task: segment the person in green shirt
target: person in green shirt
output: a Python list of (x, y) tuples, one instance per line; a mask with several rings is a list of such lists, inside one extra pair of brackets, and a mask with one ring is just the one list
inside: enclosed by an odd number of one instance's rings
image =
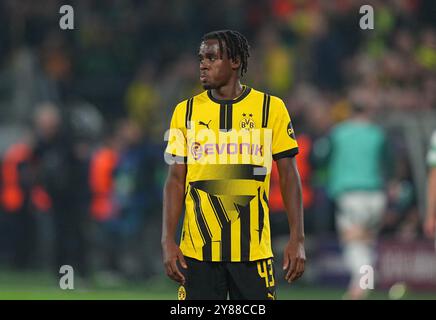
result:
[(387, 159), (386, 152), (387, 148), (385, 132), (380, 127), (372, 121), (373, 99), (369, 90), (359, 88), (352, 91), (351, 100), (353, 111), (351, 118), (336, 125), (332, 130), (329, 137), (330, 145), (330, 151), (328, 159), (328, 193), (335, 203), (336, 207), (335, 215), (337, 228), (343, 251), (344, 262), (351, 276), (348, 290), (344, 298), (349, 299), (364, 299), (368, 291), (361, 284), (362, 270), (368, 266), (373, 267), (374, 261), (374, 246), (386, 204), (384, 163)]

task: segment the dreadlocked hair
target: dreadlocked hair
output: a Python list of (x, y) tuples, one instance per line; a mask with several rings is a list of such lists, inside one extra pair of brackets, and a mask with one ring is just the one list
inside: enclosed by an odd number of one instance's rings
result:
[(249, 47), (247, 39), (243, 35), (237, 31), (229, 30), (221, 30), (219, 31), (214, 31), (206, 34), (202, 37), (202, 41), (214, 39), (218, 40), (221, 55), (223, 52), (223, 42), (225, 43), (227, 54), (229, 58), (235, 62), (238, 56), (241, 62), (240, 72), (241, 78), (247, 71), (249, 52)]

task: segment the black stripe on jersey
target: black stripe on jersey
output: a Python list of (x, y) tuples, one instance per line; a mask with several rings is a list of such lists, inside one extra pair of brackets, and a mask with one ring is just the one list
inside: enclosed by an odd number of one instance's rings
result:
[[(258, 181), (265, 181), (267, 171), (266, 167), (261, 166), (257, 165), (247, 164), (214, 164), (212, 169), (216, 172), (215, 179), (217, 180), (240, 179), (248, 179)], [(191, 185), (199, 189), (204, 188), (206, 182), (211, 180), (192, 181)]]
[[(221, 229), (223, 228), (223, 221), (222, 217), (220, 218), (216, 208), (216, 201), (214, 204), (214, 202), (211, 198), (211, 195), (209, 193), (208, 196), (209, 202), (211, 206), (216, 218)], [(212, 197), (216, 197), (214, 196), (212, 196)]]
[(208, 197), (212, 208), (219, 222), (221, 229), (221, 261), (231, 261), (231, 230), (229, 221), (225, 212), (225, 210), (219, 198), (215, 196), (208, 195)]
[(266, 128), (268, 123), (269, 113), (270, 101), (270, 97), (268, 94), (264, 94), (263, 106), (262, 119), (262, 128)]
[(220, 131), (226, 131), (226, 113), (227, 105), (225, 104), (221, 104), (220, 107), (220, 125), (219, 127)]
[(192, 246), (195, 252), (196, 250), (193, 240), (192, 235), (192, 233), (190, 227), (189, 218), (187, 222), (188, 226), (188, 231), (189, 235), (192, 245)]
[(212, 248), (211, 243), (212, 239), (210, 231), (206, 221), (201, 207), (201, 203), (200, 196), (198, 192), (195, 188), (191, 188), (191, 192), (190, 193), (195, 205), (194, 207), (199, 227), (200, 232), (202, 235), (204, 241), (203, 252), (203, 260), (208, 261), (212, 261)]
[(220, 107), (220, 131), (229, 132), (232, 128), (232, 113), (233, 105), (231, 104), (221, 104)]
[(227, 131), (231, 131), (232, 129), (232, 122), (233, 106), (232, 104), (228, 104), (227, 106), (226, 115), (226, 127)]
[[(203, 210), (201, 209), (200, 212), (202, 217), (207, 231), (210, 238), (212, 239), (212, 234), (210, 230), (209, 226), (206, 220)], [(193, 188), (197, 198), (198, 198), (199, 207), (201, 208), (201, 201), (200, 195), (197, 189)]]
[(201, 237), (204, 244), (206, 243), (206, 241), (203, 235), (202, 231), (198, 222), (198, 208), (194, 198), (192, 190), (193, 189), (191, 186), (189, 194), (193, 200), (194, 204), (194, 208), (195, 214), (194, 216), (198, 231), (199, 231)]
[(267, 197), (265, 190), (263, 193), (263, 198), (267, 206), (268, 208), (269, 206), (269, 201)]
[(264, 217), (265, 215), (261, 199), (260, 190), (260, 186), (258, 189), (258, 223), (259, 241), (260, 244), (261, 240), (261, 239), (264, 226)]
[(277, 153), (272, 155), (273, 160), (277, 161), (278, 160), (282, 158), (290, 157), (291, 158), (298, 154), (299, 150), (298, 151), (298, 147), (295, 147), (295, 148), (283, 151), (284, 152)]
[(193, 102), (193, 98), (190, 98), (187, 102), (186, 112), (185, 117), (185, 127), (188, 129), (190, 129), (190, 123), (192, 116)]
[(250, 203), (246, 206), (241, 206), (235, 203), (235, 206), (239, 214), (240, 224), (240, 237), (241, 257), (241, 261), (249, 261), (250, 255), (250, 244), (251, 240), (250, 227)]
[(208, 194), (209, 199), (213, 209), (214, 209), (216, 214), (219, 221), (219, 223), (222, 228), (227, 224), (229, 223), (229, 219), (227, 215), (223, 205), (220, 199), (216, 196), (215, 196)]

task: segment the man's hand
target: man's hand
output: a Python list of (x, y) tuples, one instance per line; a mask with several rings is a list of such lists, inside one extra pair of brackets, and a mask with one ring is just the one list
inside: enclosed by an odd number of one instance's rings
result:
[(302, 276), (304, 272), (305, 268), (305, 262), (306, 258), (305, 254), (304, 243), (303, 242), (290, 240), (287, 244), (284, 250), (284, 254), (283, 269), (286, 272), (285, 279), (287, 281), (290, 283)]
[(180, 271), (177, 265), (177, 261), (179, 261), (181, 265), (185, 269), (187, 269), (187, 265), (185, 261), (184, 257), (180, 249), (177, 244), (173, 241), (169, 241), (162, 243), (163, 255), (163, 260), (167, 275), (173, 280), (183, 285), (185, 282), (185, 277)]
[(436, 219), (435, 215), (431, 214), (428, 214), (424, 224), (424, 232), (426, 236), (430, 239), (434, 239), (435, 238), (436, 228)]

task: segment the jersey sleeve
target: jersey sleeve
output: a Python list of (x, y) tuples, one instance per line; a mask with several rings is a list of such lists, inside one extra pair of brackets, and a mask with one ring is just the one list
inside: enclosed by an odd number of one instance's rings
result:
[(272, 128), (272, 158), (276, 161), (282, 158), (289, 157), (293, 157), (298, 154), (298, 146), (296, 138), (289, 113), (284, 103), (281, 99), (275, 97), (271, 97), (271, 103), (276, 105), (272, 105), (271, 108), (276, 113), (274, 117), (274, 122)]
[(186, 163), (187, 155), (187, 148), (186, 133), (185, 118), (184, 114), (185, 112), (184, 103), (179, 103), (181, 104), (177, 105), (173, 113), (169, 129), (166, 133), (165, 138), (167, 142), (167, 146), (165, 152), (165, 159), (168, 164), (173, 164), (174, 162), (181, 163)]
[(430, 167), (436, 167), (436, 131), (434, 131), (431, 138), (430, 143), (429, 149), (427, 155), (427, 165)]

